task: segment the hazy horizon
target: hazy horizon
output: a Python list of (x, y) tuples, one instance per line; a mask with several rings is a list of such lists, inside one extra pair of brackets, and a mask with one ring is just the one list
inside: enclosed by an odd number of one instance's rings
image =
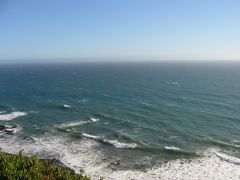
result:
[(92, 58), (86, 57), (88, 58), (44, 58), (18, 59), (0, 59), (0, 65), (9, 64), (58, 64), (58, 63), (62, 64), (71, 63), (69, 64), (80, 63), (157, 63), (184, 64), (184, 63), (191, 64), (233, 64), (237, 63), (238, 64), (240, 63), (240, 59), (168, 59), (148, 58), (140, 58), (142, 57), (132, 58), (116, 57), (108, 58), (110, 57), (105, 58), (101, 57), (96, 57)]

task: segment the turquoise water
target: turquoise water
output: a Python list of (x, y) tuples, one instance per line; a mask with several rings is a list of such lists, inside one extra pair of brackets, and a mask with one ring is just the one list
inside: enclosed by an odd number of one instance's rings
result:
[[(120, 177), (117, 172), (125, 173), (125, 178), (141, 179), (139, 174), (134, 172), (141, 172), (147, 178), (148, 170), (156, 167), (163, 166), (168, 163), (182, 160), (186, 163), (193, 162), (197, 159), (219, 157), (220, 166), (223, 161), (237, 167), (238, 159), (230, 159), (240, 157), (240, 78), (239, 63), (220, 64), (160, 63), (81, 63), (77, 64), (0, 65), (0, 125), (18, 125), (13, 134), (1, 133), (0, 141), (2, 149), (8, 152), (15, 153), (22, 149), (28, 155), (35, 154), (43, 158), (57, 158), (77, 172), (81, 171), (94, 176), (99, 173), (108, 179), (116, 179)], [(159, 179), (153, 175), (152, 178)], [(156, 174), (160, 174), (160, 170)]]

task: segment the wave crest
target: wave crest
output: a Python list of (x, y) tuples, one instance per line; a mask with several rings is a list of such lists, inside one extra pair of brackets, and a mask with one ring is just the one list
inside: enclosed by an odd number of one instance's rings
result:
[(88, 123), (88, 121), (71, 121), (73, 122), (63, 123), (59, 125), (58, 126), (58, 127), (63, 128), (71, 127), (78, 126)]
[(65, 128), (70, 127), (79, 126), (90, 123), (94, 123), (99, 121), (99, 119), (95, 118), (89, 118), (89, 120), (85, 121), (75, 121), (63, 123), (57, 126), (57, 127), (61, 128)]
[(220, 158), (222, 160), (236, 165), (240, 165), (240, 159), (235, 157), (230, 156), (222, 153), (216, 153), (216, 156)]
[(91, 135), (86, 133), (82, 133), (82, 136), (88, 138), (96, 140), (102, 143), (111, 145), (116, 148), (119, 148), (132, 149), (137, 147), (137, 144), (133, 143), (126, 143), (120, 142), (116, 140), (110, 140), (104, 139), (99, 136)]
[(3, 121), (9, 121), (17, 118), (23, 116), (27, 115), (27, 113), (25, 112), (11, 112), (13, 113), (5, 114), (0, 114), (0, 120)]
[(98, 122), (100, 120), (96, 118), (91, 118), (93, 117), (89, 118), (90, 122)]
[(91, 135), (86, 133), (82, 133), (82, 137), (83, 136), (87, 138), (95, 139), (96, 140), (100, 139), (100, 136)]
[(66, 104), (64, 104), (63, 107), (66, 108), (71, 108), (71, 106)]
[(173, 146), (165, 146), (163, 147), (167, 150), (182, 150), (180, 148)]
[(116, 140), (107, 140), (103, 139), (103, 141), (104, 143), (112, 145), (116, 148), (123, 148), (132, 149), (137, 147), (137, 144), (133, 143), (123, 143)]

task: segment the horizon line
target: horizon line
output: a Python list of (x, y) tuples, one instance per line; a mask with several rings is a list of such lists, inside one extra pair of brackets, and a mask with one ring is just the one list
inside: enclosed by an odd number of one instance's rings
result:
[(24, 63), (35, 63), (75, 63), (80, 62), (78, 63), (85, 62), (240, 62), (240, 58), (228, 58), (230, 59), (224, 58), (223, 59), (217, 58), (178, 58), (167, 58), (151, 56), (111, 56), (113, 57), (108, 56), (104, 57), (87, 56), (85, 57), (59, 57), (54, 58), (52, 57), (46, 58), (48, 57), (40, 58), (0, 58), (0, 64), (4, 64), (8, 63), (12, 64), (13, 63)]

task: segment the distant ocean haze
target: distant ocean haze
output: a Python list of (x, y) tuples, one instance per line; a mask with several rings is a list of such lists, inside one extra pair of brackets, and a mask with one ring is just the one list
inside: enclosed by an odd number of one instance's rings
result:
[(181, 171), (181, 178), (188, 179), (200, 177), (223, 179), (236, 179), (240, 177), (239, 165), (240, 131), (240, 63), (201, 63), (136, 63), (104, 63), (48, 64), (0, 65), (0, 125), (5, 125), (9, 130), (0, 131), (0, 146), (5, 152), (16, 153), (23, 149), (25, 155), (36, 155), (42, 158), (57, 158), (63, 163), (77, 172), (82, 171), (95, 178), (102, 176), (108, 179), (150, 179), (170, 179), (178, 177)]

